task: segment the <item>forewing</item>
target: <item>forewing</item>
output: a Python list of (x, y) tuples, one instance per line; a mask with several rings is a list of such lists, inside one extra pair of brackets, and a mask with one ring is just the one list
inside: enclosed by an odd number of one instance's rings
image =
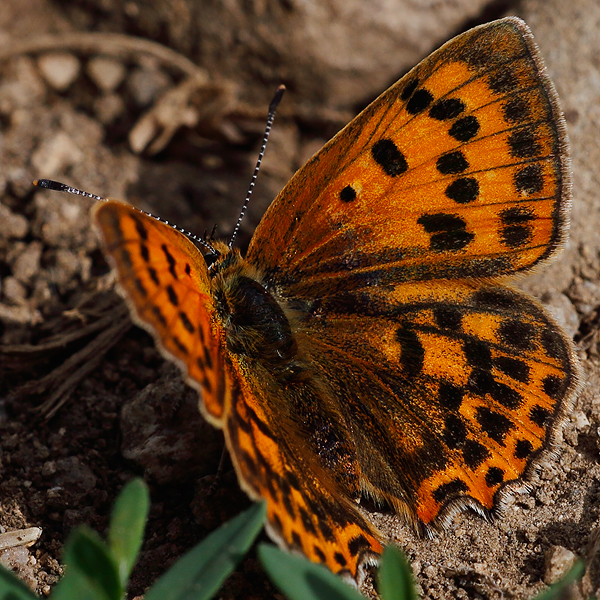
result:
[(423, 282), (385, 291), (374, 289), (328, 297), (312, 304), (312, 317), (301, 323), (299, 337), (303, 336), (324, 378), (329, 382), (357, 449), (363, 490), (377, 498), (388, 501), (399, 512), (424, 524), (446, 524), (456, 508), (468, 505), (482, 512), (499, 506), (507, 487), (528, 476), (545, 451), (552, 448), (577, 389), (579, 368), (571, 343), (537, 302), (508, 288), (440, 282)]
[(427, 58), (370, 105), (297, 172), (266, 212), (250, 244), (248, 259), (265, 273), (267, 280), (282, 286), (289, 295), (314, 297), (340, 290), (393, 282), (470, 277), (494, 277), (526, 269), (552, 254), (565, 239), (570, 190), (565, 128), (554, 89), (547, 75), (528, 27), (514, 16), (475, 28), (455, 38)]
[(191, 241), (174, 229), (125, 204), (111, 201), (96, 204), (93, 211), (93, 219), (102, 239), (106, 256), (116, 271), (120, 288), (136, 322), (150, 333), (165, 356), (179, 365), (187, 375), (187, 382), (200, 391), (206, 416), (216, 425), (222, 426), (228, 393), (221, 349), (222, 332), (216, 319), (213, 300), (211, 296), (206, 264), (200, 251)]

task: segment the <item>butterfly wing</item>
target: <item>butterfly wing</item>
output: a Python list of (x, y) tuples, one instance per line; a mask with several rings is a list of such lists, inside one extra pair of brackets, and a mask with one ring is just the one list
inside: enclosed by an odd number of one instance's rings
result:
[(266, 212), (250, 244), (247, 259), (262, 270), (267, 280), (283, 287), (289, 296), (318, 296), (335, 290), (436, 278), (493, 277), (527, 269), (550, 255), (564, 242), (569, 204), (569, 175), (565, 127), (552, 83), (547, 77), (529, 28), (518, 18), (507, 18), (470, 30), (445, 44), (379, 97), (297, 172)]
[(117, 273), (119, 286), (137, 324), (144, 328), (153, 336), (158, 347), (166, 357), (179, 365), (188, 376), (188, 383), (200, 391), (205, 416), (215, 425), (221, 426), (225, 418), (230, 391), (226, 380), (221, 343), (224, 334), (215, 315), (214, 303), (211, 296), (207, 268), (202, 254), (192, 242), (171, 227), (151, 218), (123, 203), (109, 201), (96, 204), (93, 210), (93, 220), (104, 242), (105, 254)]
[(313, 361), (333, 388), (338, 404), (333, 410), (341, 414), (358, 452), (362, 490), (376, 498), (385, 500), (400, 513), (425, 524), (445, 525), (458, 507), (471, 506), (480, 512), (497, 507), (504, 497), (503, 491), (532, 471), (543, 451), (552, 448), (579, 383), (579, 367), (570, 342), (536, 301), (508, 288), (456, 282), (422, 282), (398, 287), (393, 291), (374, 288), (357, 292), (346, 292), (313, 302), (311, 312), (317, 316), (300, 323), (298, 336), (305, 338)]
[[(232, 409), (225, 428), (225, 434), (241, 487), (254, 499), (265, 499), (267, 503), (267, 529), (271, 537), (283, 547), (306, 556), (313, 561), (323, 563), (336, 573), (347, 576), (348, 580), (361, 582), (365, 575), (364, 566), (374, 563), (382, 548), (377, 530), (360, 514), (353, 499), (360, 495), (355, 449), (343, 423), (328, 410), (329, 394), (323, 393), (321, 382), (328, 389), (327, 382), (303, 372), (282, 381), (281, 375), (265, 367), (260, 362), (231, 356), (238, 385), (233, 394)], [(348, 489), (353, 489), (351, 498)]]

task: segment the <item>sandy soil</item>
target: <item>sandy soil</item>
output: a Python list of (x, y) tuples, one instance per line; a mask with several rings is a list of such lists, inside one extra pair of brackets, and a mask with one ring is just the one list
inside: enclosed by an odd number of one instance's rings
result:
[[(292, 173), (355, 113), (417, 61), (455, 33), (508, 12), (524, 17), (532, 28), (563, 102), (573, 147), (574, 197), (571, 242), (558, 260), (520, 285), (540, 298), (576, 340), (587, 380), (566, 428), (560, 454), (546, 466), (530, 492), (517, 495), (493, 525), (467, 513), (456, 518), (452, 529), (433, 541), (418, 539), (388, 515), (377, 517), (407, 551), (424, 598), (529, 598), (562, 573), (575, 556), (586, 557), (590, 565), (575, 598), (600, 593), (599, 531), (600, 474), (598, 428), (600, 424), (598, 327), (600, 306), (597, 181), (600, 170), (599, 48), (600, 7), (592, 0), (519, 2), (402, 2), (365, 11), (365, 2), (283, 3), (276, 9), (264, 3), (230, 3), (157, 0), (151, 3), (96, 1), (3, 0), (0, 15), (0, 533), (36, 526), (43, 531), (35, 545), (0, 551), (0, 560), (11, 567), (38, 593), (46, 595), (61, 573), (60, 552), (67, 533), (81, 522), (103, 532), (111, 504), (125, 481), (141, 473), (151, 487), (152, 505), (145, 545), (131, 584), (131, 596), (139, 595), (185, 550), (248, 504), (227, 461), (219, 486), (211, 490), (222, 449), (222, 437), (197, 414), (195, 393), (185, 387), (177, 371), (160, 357), (148, 335), (131, 325), (88, 222), (90, 199), (31, 190), (31, 179), (50, 176), (101, 195), (123, 198), (199, 234), (216, 223), (218, 234), (230, 233), (249, 182), (269, 98), (280, 81), (289, 85), (240, 241), (245, 245), (265, 208)], [(276, 594), (252, 552), (225, 586), (221, 597), (270, 598)]]

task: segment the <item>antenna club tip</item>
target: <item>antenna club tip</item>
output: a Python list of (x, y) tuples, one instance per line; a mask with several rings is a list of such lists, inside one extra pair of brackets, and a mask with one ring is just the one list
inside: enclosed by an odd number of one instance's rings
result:
[(282, 98), (286, 89), (285, 85), (281, 84), (277, 89), (269, 106), (269, 113), (274, 113)]

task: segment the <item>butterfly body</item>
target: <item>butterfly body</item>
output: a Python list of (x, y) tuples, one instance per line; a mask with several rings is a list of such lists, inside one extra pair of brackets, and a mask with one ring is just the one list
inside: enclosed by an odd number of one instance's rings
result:
[(388, 506), (420, 530), (448, 526), (455, 513), (468, 507), (487, 516), (500, 507), (507, 494), (526, 479), (555, 444), (578, 388), (579, 366), (569, 340), (537, 301), (504, 285), (505, 276), (526, 270), (554, 254), (565, 240), (569, 203), (569, 171), (564, 126), (556, 97), (526, 25), (512, 17), (471, 30), (442, 47), (376, 100), (301, 169), (271, 205), (257, 229), (246, 256), (219, 241), (209, 259), (185, 236), (125, 205), (111, 201), (95, 207), (94, 218), (134, 319), (151, 333), (166, 356), (178, 363), (200, 395), (202, 413), (223, 432), (241, 487), (253, 498), (267, 500), (268, 531), (277, 542), (359, 582), (381, 549), (382, 536), (359, 505), (363, 497)]

